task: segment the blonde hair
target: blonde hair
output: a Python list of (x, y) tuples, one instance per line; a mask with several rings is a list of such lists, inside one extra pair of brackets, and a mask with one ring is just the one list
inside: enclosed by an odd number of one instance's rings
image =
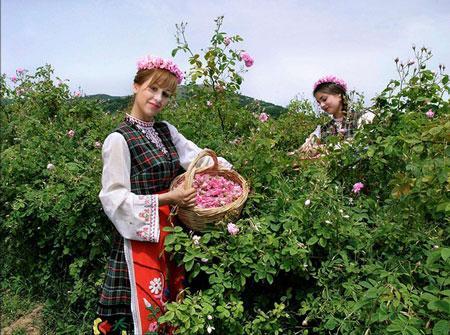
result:
[(135, 76), (134, 81), (135, 84), (141, 85), (150, 79), (149, 85), (155, 84), (162, 88), (171, 92), (175, 94), (177, 87), (177, 77), (168, 70), (162, 69), (156, 68), (158, 69), (143, 69), (138, 71)]

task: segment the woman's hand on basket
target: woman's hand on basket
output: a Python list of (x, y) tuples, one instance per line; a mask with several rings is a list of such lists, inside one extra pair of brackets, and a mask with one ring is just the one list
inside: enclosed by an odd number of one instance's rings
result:
[(159, 205), (177, 205), (181, 207), (191, 207), (195, 206), (196, 198), (196, 190), (193, 188), (185, 189), (181, 186), (176, 188), (169, 192), (159, 195)]

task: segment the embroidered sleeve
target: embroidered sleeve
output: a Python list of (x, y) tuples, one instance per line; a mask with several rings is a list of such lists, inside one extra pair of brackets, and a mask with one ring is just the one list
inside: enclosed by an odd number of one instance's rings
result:
[[(181, 166), (185, 169), (187, 169), (189, 165), (196, 157), (202, 149), (197, 146), (196, 144), (191, 141), (186, 139), (174, 126), (167, 122), (165, 122), (169, 129), (172, 140), (175, 146), (179, 156)], [(226, 168), (231, 169), (233, 165), (223, 158), (222, 157), (218, 157), (219, 164)], [(201, 163), (202, 166), (212, 164), (210, 157), (206, 157)]]
[(122, 236), (128, 239), (141, 241), (158, 242), (160, 231), (159, 226), (158, 195), (137, 195), (131, 192), (130, 174), (131, 166), (130, 154), (126, 141), (122, 135), (118, 133), (112, 133), (105, 140), (102, 151), (103, 164), (102, 181), (102, 188), (99, 195), (104, 211)]

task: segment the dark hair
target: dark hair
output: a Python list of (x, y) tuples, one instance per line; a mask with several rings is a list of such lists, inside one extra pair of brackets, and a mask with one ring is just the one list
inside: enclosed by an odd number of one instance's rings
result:
[(343, 111), (348, 111), (348, 106), (349, 98), (345, 89), (340, 85), (333, 82), (327, 82), (319, 84), (314, 90), (312, 95), (316, 96), (314, 95), (319, 92), (327, 94), (338, 95), (342, 96)]

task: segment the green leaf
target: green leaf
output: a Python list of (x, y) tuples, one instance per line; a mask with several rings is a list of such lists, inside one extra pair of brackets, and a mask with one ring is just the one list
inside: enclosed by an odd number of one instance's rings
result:
[(185, 262), (185, 267), (186, 271), (190, 271), (192, 269), (194, 262), (194, 261), (192, 258), (191, 260), (186, 263)]
[(450, 202), (441, 202), (443, 203), (439, 203), (436, 208), (436, 211), (441, 212), (450, 212)]
[(441, 251), (441, 257), (442, 257), (444, 261), (448, 261), (447, 260), (450, 256), (450, 248), (442, 248)]
[(441, 320), (437, 322), (433, 328), (433, 335), (448, 335), (450, 331), (450, 322), (446, 320)]
[(332, 319), (328, 319), (324, 326), (326, 329), (331, 330), (335, 329), (337, 325), (337, 323), (335, 319), (331, 318)]
[(167, 311), (164, 315), (159, 318), (158, 321), (161, 323), (165, 323), (174, 319), (175, 313), (174, 315), (174, 311)]
[(440, 292), (442, 295), (449, 296), (450, 298), (450, 290), (444, 290)]
[(308, 245), (312, 245), (316, 244), (319, 240), (318, 236), (314, 236), (310, 238), (307, 242)]
[(429, 131), (430, 134), (435, 135), (439, 134), (443, 129), (443, 127), (441, 126), (436, 126), (438, 127), (431, 128)]
[(385, 329), (389, 332), (401, 332), (403, 329), (404, 328), (402, 324), (398, 321), (396, 322), (394, 322)]
[(437, 300), (429, 303), (428, 303), (427, 307), (431, 310), (436, 311), (440, 311), (445, 313), (450, 314), (450, 304), (448, 301), (442, 300)]
[(186, 254), (183, 258), (183, 263), (186, 263), (194, 259), (194, 255), (192, 254)]
[(414, 327), (410, 326), (406, 326), (405, 328), (406, 332), (407, 330), (409, 334), (416, 335), (420, 335), (420, 331)]

